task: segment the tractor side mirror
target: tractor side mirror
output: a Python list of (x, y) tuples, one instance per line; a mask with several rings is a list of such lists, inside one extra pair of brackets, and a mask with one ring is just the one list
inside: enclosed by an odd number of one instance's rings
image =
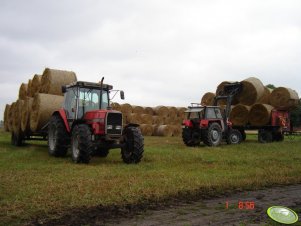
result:
[(124, 91), (121, 90), (120, 93), (120, 97), (123, 101), (125, 99), (124, 95)]
[(66, 86), (62, 86), (62, 93), (66, 93)]

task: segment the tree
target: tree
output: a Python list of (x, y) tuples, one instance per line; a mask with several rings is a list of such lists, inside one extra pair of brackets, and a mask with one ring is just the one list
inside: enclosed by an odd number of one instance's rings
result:
[(278, 87), (276, 87), (272, 84), (268, 84), (267, 86), (266, 84), (266, 87), (273, 90), (274, 89)]
[(295, 109), (291, 111), (290, 118), (291, 122), (293, 126), (293, 127), (297, 127), (301, 126), (301, 99), (300, 99), (298, 104), (296, 108)]

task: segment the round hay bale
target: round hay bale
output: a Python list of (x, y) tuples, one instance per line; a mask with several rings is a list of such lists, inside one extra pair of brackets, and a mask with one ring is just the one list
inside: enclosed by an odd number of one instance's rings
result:
[(208, 92), (204, 94), (201, 100), (201, 105), (208, 106), (212, 106), (214, 103), (215, 94), (211, 92)]
[(32, 79), (29, 79), (27, 85), (27, 95), (28, 97), (32, 97), (33, 96), (32, 91)]
[(155, 114), (163, 117), (167, 117), (169, 113), (169, 111), (167, 107), (165, 106), (158, 106), (154, 108), (154, 110)]
[(19, 89), (19, 96), (18, 94), (19, 99), (23, 100), (27, 97), (28, 89), (28, 85), (26, 83), (22, 83)]
[(145, 114), (154, 115), (154, 111), (153, 108), (149, 107), (143, 107), (144, 111)]
[(141, 117), (141, 123), (144, 124), (152, 124), (153, 123), (153, 119), (152, 115), (146, 114), (142, 114), (140, 115)]
[(296, 91), (289, 88), (281, 87), (277, 87), (279, 88), (274, 89), (271, 94), (270, 97), (270, 101), (271, 105), (275, 107), (277, 109), (288, 110), (293, 108), (297, 106), (299, 102), (299, 97), (297, 92)]
[[(220, 83), (217, 87), (215, 95), (218, 96), (219, 96), (223, 95), (224, 91), (225, 84), (226, 85), (231, 83), (235, 83), (232, 81), (224, 81)], [(219, 100), (218, 100), (217, 104), (220, 105), (226, 105), (227, 103), (226, 99), (221, 99)], [(233, 98), (232, 103), (233, 105), (238, 104), (239, 100), (238, 102), (238, 97), (235, 95)]]
[(156, 136), (155, 133), (156, 135), (156, 131), (159, 126), (160, 125), (154, 124), (152, 124), (153, 131), (152, 136)]
[(131, 121), (131, 113), (127, 114), (122, 113), (124, 114), (122, 114), (123, 118), (123, 123), (124, 125), (130, 123)]
[(15, 108), (16, 102), (13, 102), (11, 105), (10, 109), (8, 113), (8, 129), (11, 133), (13, 130), (13, 121)]
[(182, 135), (182, 126), (180, 125), (173, 125), (171, 126), (173, 130), (173, 136), (177, 136), (177, 137)]
[(258, 78), (252, 77), (246, 79), (241, 82), (243, 86), (242, 89), (242, 90), (238, 97), (240, 104), (248, 105), (252, 105), (254, 104), (263, 96), (264, 92), (264, 86), (261, 81)]
[(34, 95), (34, 98), (32, 103), (32, 107), (30, 113), (30, 128), (32, 132), (35, 132), (41, 129), (49, 120), (54, 111), (55, 111), (61, 108), (63, 103), (64, 97), (62, 96), (48, 94), (38, 93)]
[(174, 118), (177, 116), (177, 108), (172, 106), (168, 106), (167, 109), (168, 107), (168, 116)]
[(18, 99), (16, 102), (14, 109), (13, 116), (13, 132), (16, 134), (20, 134), (21, 130), (21, 115), (24, 103), (24, 100)]
[(185, 118), (185, 111), (188, 110), (184, 107), (177, 107), (177, 116), (183, 119)]
[(32, 80), (31, 87), (31, 94), (33, 98), (35, 94), (40, 92), (41, 85), (41, 81), (42, 75), (35, 74)]
[(266, 104), (270, 104), (270, 97), (272, 90), (266, 87), (264, 87), (264, 92), (261, 98), (258, 99), (257, 103)]
[(230, 113), (230, 121), (234, 124), (232, 125), (239, 126), (244, 126), (248, 123), (248, 119), (250, 108), (250, 107), (245, 105), (239, 104), (233, 107)]
[(142, 133), (142, 135), (147, 136), (152, 136), (153, 132), (153, 128), (151, 124), (140, 124), (140, 126), (139, 126)]
[(117, 111), (121, 111), (121, 108), (120, 104), (116, 102), (112, 102), (111, 105), (112, 109)]
[(132, 105), (132, 113), (143, 114), (144, 112), (144, 108), (140, 106)]
[(152, 124), (159, 124), (157, 125), (163, 124), (163, 120), (164, 122), (163, 117), (159, 116), (152, 116)]
[(9, 113), (11, 106), (12, 105), (6, 104), (4, 114), (4, 129), (7, 133), (9, 130)]
[(256, 126), (263, 126), (269, 124), (271, 115), (271, 111), (275, 108), (273, 106), (265, 104), (256, 104), (252, 106), (249, 113), (249, 121), (251, 125)]
[(30, 113), (32, 106), (33, 98), (29, 97), (27, 97), (24, 101), (24, 103), (21, 114), (21, 131), (24, 132), (29, 132), (30, 130)]
[(129, 119), (130, 121), (127, 123), (141, 124), (142, 120), (141, 115), (137, 113), (131, 113)]
[(55, 95), (63, 95), (62, 91), (62, 87), (63, 85), (67, 85), (78, 80), (75, 73), (71, 71), (67, 71), (52, 69), (46, 68), (43, 73), (41, 80), (41, 87), (40, 92), (43, 93)]
[(156, 130), (155, 132), (155, 136), (164, 136), (171, 137), (173, 134), (173, 128), (171, 126), (167, 125), (159, 125)]
[(124, 114), (128, 114), (132, 113), (132, 106), (130, 104), (126, 103), (125, 104), (121, 104), (121, 112)]

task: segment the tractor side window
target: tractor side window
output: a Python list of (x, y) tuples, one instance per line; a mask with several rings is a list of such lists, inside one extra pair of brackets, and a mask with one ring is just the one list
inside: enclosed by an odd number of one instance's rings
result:
[(205, 118), (212, 119), (218, 118), (216, 116), (216, 114), (213, 108), (207, 108), (207, 117)]
[(215, 113), (217, 118), (222, 119), (222, 115), (220, 109), (215, 109)]
[(75, 118), (76, 104), (76, 88), (71, 88), (64, 94), (65, 96), (64, 109), (65, 109), (68, 120), (69, 119), (71, 118), (71, 119)]
[(101, 109), (107, 109), (107, 108), (109, 104), (108, 92), (104, 91), (102, 93), (102, 102)]

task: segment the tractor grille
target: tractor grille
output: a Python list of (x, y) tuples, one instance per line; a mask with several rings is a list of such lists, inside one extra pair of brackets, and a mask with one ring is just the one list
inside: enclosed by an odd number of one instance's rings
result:
[(122, 133), (122, 115), (123, 114), (114, 112), (109, 112), (107, 113), (106, 124), (106, 134), (119, 135)]

